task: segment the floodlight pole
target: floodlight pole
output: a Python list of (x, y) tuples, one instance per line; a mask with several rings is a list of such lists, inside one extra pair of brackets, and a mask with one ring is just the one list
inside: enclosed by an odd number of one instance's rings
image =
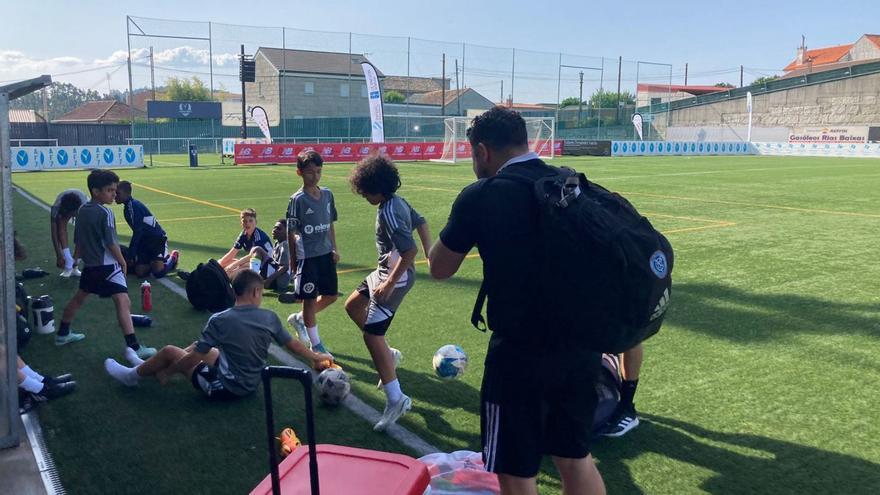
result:
[(246, 114), (246, 107), (245, 84), (245, 79), (243, 71), (245, 59), (245, 49), (244, 44), (241, 44), (240, 61), (241, 72), (242, 76), (240, 77), (241, 81), (241, 90), (242, 94), (241, 105), (241, 114), (242, 118), (241, 131), (241, 139), (247, 139)]

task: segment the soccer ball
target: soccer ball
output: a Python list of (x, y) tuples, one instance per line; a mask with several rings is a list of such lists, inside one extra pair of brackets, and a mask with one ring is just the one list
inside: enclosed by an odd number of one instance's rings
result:
[(351, 387), (348, 375), (343, 371), (339, 369), (330, 368), (321, 372), (317, 380), (317, 384), (319, 399), (325, 404), (331, 406), (339, 405), (348, 395)]
[(468, 358), (462, 348), (452, 344), (443, 346), (433, 355), (433, 368), (438, 377), (445, 379), (453, 379), (458, 378), (463, 375), (468, 362)]

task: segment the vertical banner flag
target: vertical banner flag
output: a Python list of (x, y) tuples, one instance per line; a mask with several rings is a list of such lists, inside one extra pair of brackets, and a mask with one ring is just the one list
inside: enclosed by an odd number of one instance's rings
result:
[(384, 143), (384, 125), (382, 101), (381, 91), (376, 70), (369, 62), (362, 62), (361, 65), (365, 76), (368, 92), (369, 103), (372, 131), (371, 136), (374, 143)]
[(751, 142), (752, 119), (753, 99), (751, 92), (747, 92), (746, 99), (747, 108), (748, 116), (747, 141), (747, 142)]
[(256, 122), (259, 127), (267, 140), (268, 143), (272, 143), (268, 117), (268, 116), (264, 108), (260, 106), (256, 106), (251, 109), (251, 119)]
[(635, 113), (632, 117), (632, 122), (639, 139), (639, 140), (643, 140), (643, 118), (640, 113)]

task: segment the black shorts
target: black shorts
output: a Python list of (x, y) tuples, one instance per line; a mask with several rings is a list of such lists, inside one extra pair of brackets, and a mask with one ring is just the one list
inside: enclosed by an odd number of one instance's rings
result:
[(149, 264), (155, 261), (164, 261), (167, 256), (167, 237), (146, 237), (142, 239), (138, 246), (137, 254), (135, 252), (135, 264), (140, 265)]
[(297, 260), (297, 269), (293, 279), (294, 285), (294, 292), (302, 299), (314, 299), (321, 295), (338, 295), (338, 282), (335, 263), (333, 263), (332, 252), (325, 255)]
[(206, 363), (202, 362), (194, 369), (191, 377), (191, 381), (194, 387), (202, 392), (209, 398), (213, 400), (231, 400), (238, 399), (239, 396), (227, 390), (221, 382), (217, 368)]
[(127, 287), (125, 275), (118, 264), (84, 267), (79, 283), (79, 289), (90, 294), (95, 294), (103, 298), (111, 296), (118, 293), (127, 293)]
[[(527, 478), (536, 476), (540, 468), (543, 455), (575, 459), (585, 458), (590, 452), (593, 418), (597, 402), (595, 384), (598, 379), (601, 363), (601, 354), (585, 351), (566, 356), (564, 352), (549, 353), (542, 351), (546, 356), (537, 355), (534, 347), (504, 343), (493, 335), (487, 355), (481, 392), (481, 432), (484, 463), (487, 471)], [(544, 365), (536, 369), (531, 365), (536, 363)]]

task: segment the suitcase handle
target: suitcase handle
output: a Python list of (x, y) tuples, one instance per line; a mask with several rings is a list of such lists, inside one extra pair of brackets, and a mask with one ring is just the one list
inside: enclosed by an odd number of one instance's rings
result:
[(307, 431), (307, 440), (309, 448), (309, 463), (311, 491), (312, 495), (320, 495), (313, 413), (312, 390), (312, 379), (311, 374), (308, 370), (284, 366), (267, 366), (262, 369), (261, 375), (264, 388), (264, 393), (270, 469), (273, 495), (281, 495), (278, 465), (278, 456), (275, 444), (275, 432), (273, 408), (271, 389), (271, 379), (275, 377), (299, 380), (304, 389)]

